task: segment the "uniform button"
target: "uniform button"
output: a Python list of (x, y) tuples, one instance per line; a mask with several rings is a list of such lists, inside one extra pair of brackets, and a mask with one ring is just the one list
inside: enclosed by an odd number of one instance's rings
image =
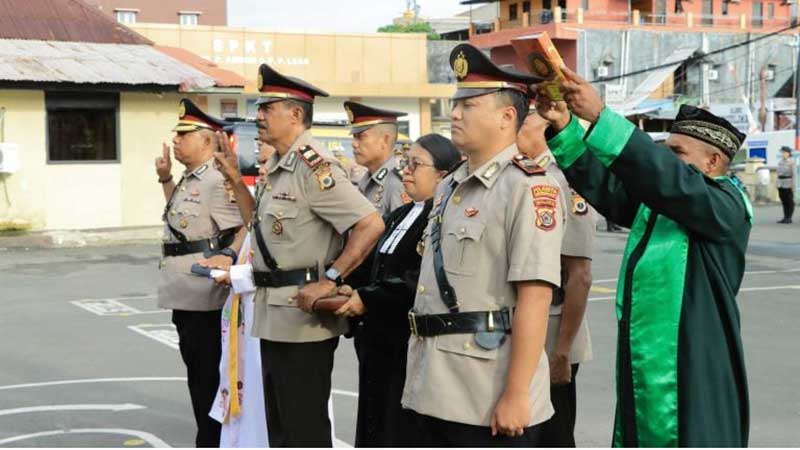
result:
[(279, 212), (277, 213), (278, 217), (283, 217), (284, 213), (283, 212)]
[(421, 294), (422, 293), (424, 293), (425, 289), (423, 285), (419, 285), (417, 291), (417, 292)]
[(463, 349), (467, 351), (472, 349), (472, 346), (470, 342), (465, 342), (463, 345)]
[(459, 230), (459, 232), (463, 234), (464, 233), (466, 232), (466, 228), (465, 227), (461, 227)]
[(293, 303), (294, 299), (290, 297), (290, 298), (287, 299), (288, 303), (291, 304)]
[(454, 196), (453, 199), (452, 199), (455, 204), (460, 204), (461, 202), (461, 197), (459, 196)]

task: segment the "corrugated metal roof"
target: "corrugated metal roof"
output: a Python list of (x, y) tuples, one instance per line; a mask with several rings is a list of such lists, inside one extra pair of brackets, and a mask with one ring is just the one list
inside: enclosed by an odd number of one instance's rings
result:
[(148, 45), (109, 44), (22, 40), (0, 40), (0, 80), (34, 82), (57, 82), (83, 84), (101, 84), (179, 86), (182, 91), (207, 89), (215, 85), (214, 79), (199, 71), (170, 57)]
[(0, 0), (0, 39), (19, 39), (129, 44), (152, 44), (151, 41), (117, 22), (97, 8), (79, 0)]
[(208, 75), (214, 79), (217, 87), (245, 87), (248, 82), (245, 78), (234, 72), (220, 68), (218, 65), (195, 54), (184, 49), (174, 47), (162, 46), (155, 46), (156, 49), (183, 63), (187, 64), (195, 68)]

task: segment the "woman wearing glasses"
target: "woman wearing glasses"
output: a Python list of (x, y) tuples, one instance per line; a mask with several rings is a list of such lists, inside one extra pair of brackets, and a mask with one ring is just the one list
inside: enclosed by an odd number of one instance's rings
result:
[(351, 317), (362, 316), (359, 344), (359, 402), (355, 443), (357, 447), (409, 446), (414, 444), (413, 423), (400, 404), (404, 384), (408, 340), (410, 334), (407, 315), (414, 302), (421, 258), (422, 248), (418, 248), (432, 208), (434, 192), (439, 181), (460, 163), (461, 156), (450, 140), (437, 134), (429, 134), (419, 138), (410, 149), (407, 164), (403, 173), (403, 183), (407, 194), (414, 201), (394, 210), (385, 217), (386, 230), (376, 246), (373, 256), (365, 262), (366, 272), (370, 274), (369, 283), (362, 286), (343, 286), (339, 293), (351, 297), (335, 314)]

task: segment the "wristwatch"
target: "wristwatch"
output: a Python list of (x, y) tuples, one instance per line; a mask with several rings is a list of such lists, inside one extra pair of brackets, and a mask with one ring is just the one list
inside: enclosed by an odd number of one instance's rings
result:
[(330, 280), (335, 282), (338, 287), (344, 284), (342, 277), (341, 279), (341, 274), (338, 269), (332, 266), (325, 273), (325, 277)]
[(221, 255), (227, 256), (231, 258), (233, 263), (236, 263), (237, 257), (238, 256), (236, 252), (232, 249), (228, 247), (227, 247), (220, 250), (219, 253)]

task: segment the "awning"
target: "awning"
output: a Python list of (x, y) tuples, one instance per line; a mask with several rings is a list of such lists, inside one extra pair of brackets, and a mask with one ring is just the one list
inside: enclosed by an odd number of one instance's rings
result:
[(655, 90), (661, 86), (678, 67), (698, 50), (697, 48), (682, 48), (676, 50), (658, 65), (669, 64), (667, 66), (654, 70), (632, 91), (630, 95), (627, 95), (623, 104), (615, 108), (619, 112), (625, 115), (638, 114), (646, 112), (640, 110), (640, 106), (651, 94)]
[(174, 59), (148, 45), (110, 44), (75, 42), (21, 40), (0, 40), (0, 81), (53, 83), (102, 84), (178, 87), (184, 92), (207, 89), (215, 85), (215, 79), (187, 65)]

